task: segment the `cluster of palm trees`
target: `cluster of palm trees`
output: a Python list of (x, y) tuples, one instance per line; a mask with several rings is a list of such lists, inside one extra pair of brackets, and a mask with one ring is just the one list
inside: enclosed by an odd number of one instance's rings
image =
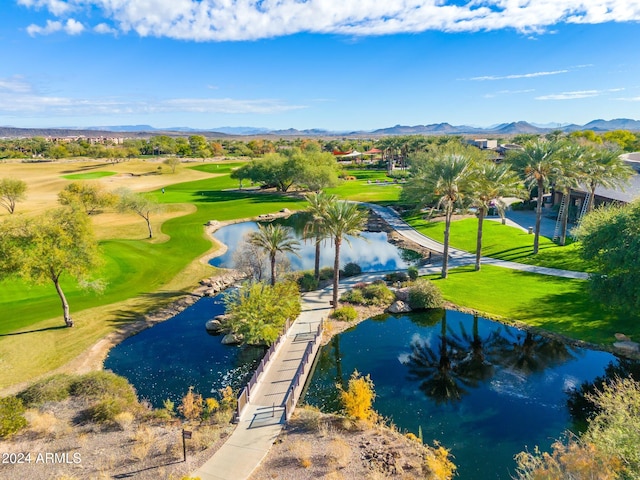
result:
[[(432, 149), (429, 154), (414, 157), (411, 167), (413, 175), (403, 189), (403, 199), (419, 208), (431, 207), (443, 211), (445, 221), (443, 262), (441, 277), (446, 278), (448, 274), (448, 258), (451, 221), (456, 209), (475, 207), (478, 219), (475, 269), (480, 270), (482, 250), (483, 221), (489, 209), (494, 206), (503, 218), (506, 206), (501, 199), (505, 197), (524, 197), (526, 184), (530, 189), (537, 186), (537, 204), (533, 253), (538, 254), (543, 195), (551, 186), (568, 196), (572, 189), (585, 185), (591, 191), (589, 209), (593, 209), (593, 196), (598, 186), (611, 187), (622, 186), (632, 174), (632, 170), (621, 160), (619, 151), (608, 148), (576, 144), (563, 139), (550, 139), (539, 138), (526, 143), (522, 150), (509, 157), (505, 163), (498, 164), (487, 158), (478, 148), (450, 143), (442, 147)], [(560, 244), (565, 245), (568, 216), (562, 218), (563, 227)]]
[[(314, 241), (316, 249), (314, 275), (317, 281), (320, 276), (320, 251), (322, 242), (329, 239), (333, 242), (335, 249), (333, 280), (333, 303), (334, 309), (338, 304), (338, 292), (340, 257), (340, 247), (347, 236), (359, 236), (363, 229), (367, 218), (367, 212), (358, 208), (358, 204), (340, 200), (334, 195), (329, 195), (322, 193), (311, 193), (305, 196), (309, 204), (310, 219), (305, 228), (305, 237)], [(271, 285), (275, 285), (277, 277), (276, 266), (277, 254), (290, 253), (296, 254), (300, 247), (299, 241), (295, 239), (292, 229), (276, 224), (259, 225), (258, 231), (250, 234), (249, 242), (267, 253), (270, 262), (271, 276)]]

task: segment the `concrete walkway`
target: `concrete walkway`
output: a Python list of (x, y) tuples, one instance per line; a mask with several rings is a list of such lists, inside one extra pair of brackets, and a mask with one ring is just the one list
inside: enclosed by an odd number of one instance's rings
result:
[[(235, 430), (226, 442), (210, 459), (190, 476), (208, 480), (246, 480), (264, 458), (280, 433), (285, 423), (284, 402), (310, 338), (323, 318), (327, 318), (331, 310), (332, 288), (328, 287), (322, 290), (302, 294), (302, 312), (291, 327), (284, 342), (279, 347), (252, 391), (249, 404), (243, 413)], [(391, 209), (372, 204), (363, 204), (373, 210), (402, 236), (426, 248), (439, 253), (443, 252), (444, 245), (421, 234), (406, 223)], [(481, 263), (541, 274), (572, 278), (586, 279), (589, 274), (535, 266), (483, 257)], [(475, 264), (475, 255), (450, 247), (450, 267)], [(356, 282), (370, 282), (383, 277), (387, 272), (375, 272), (348, 278), (340, 282), (340, 294)], [(434, 265), (419, 269), (421, 275), (440, 271), (440, 266)], [(301, 381), (306, 381), (309, 369)]]
[[(444, 249), (444, 245), (418, 232), (405, 222), (400, 217), (393, 209), (373, 204), (364, 204), (380, 216), (395, 230), (401, 235), (414, 242), (437, 253), (443, 253)], [(579, 279), (588, 279), (589, 274), (584, 272), (580, 272), (530, 265), (487, 257), (481, 257), (482, 264), (498, 266), (515, 270), (560, 277)], [(449, 247), (450, 267), (455, 267), (475, 264), (475, 255), (452, 247)]]

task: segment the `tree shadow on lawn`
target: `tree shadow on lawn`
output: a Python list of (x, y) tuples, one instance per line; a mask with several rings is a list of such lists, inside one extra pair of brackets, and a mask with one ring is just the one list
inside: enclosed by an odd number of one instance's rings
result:
[(636, 319), (624, 318), (606, 309), (591, 298), (587, 282), (577, 286), (574, 290), (557, 293), (551, 292), (521, 306), (518, 310), (516, 319), (537, 327), (575, 339), (602, 344), (609, 344), (615, 340), (614, 334), (619, 331), (629, 335), (640, 334), (640, 324)]
[(104, 162), (106, 163), (102, 163), (95, 165), (84, 165), (74, 169), (66, 170), (65, 170), (60, 173), (65, 174), (81, 173), (88, 170), (92, 170), (110, 165), (111, 164)]
[(136, 322), (145, 322), (140, 324), (141, 329), (147, 328), (160, 318), (165, 319), (170, 318), (195, 302), (189, 303), (188, 299), (195, 298), (190, 291), (178, 290), (172, 291), (165, 291), (143, 294), (138, 297), (140, 301), (136, 310), (120, 310), (113, 312), (109, 320), (110, 325), (120, 327), (130, 325)]
[(52, 330), (65, 329), (70, 328), (65, 325), (58, 325), (60, 326), (55, 326), (37, 329), (32, 330), (15, 332), (0, 334), (0, 337), (4, 337), (21, 335), (34, 333), (48, 331)]
[(276, 193), (263, 193), (231, 191), (202, 190), (194, 192), (193, 196), (196, 197), (198, 202), (214, 203), (217, 202), (225, 202), (249, 199), (254, 203), (277, 203), (290, 202), (292, 203), (301, 201), (301, 199), (284, 194)]
[[(525, 246), (516, 247), (495, 251), (491, 251), (488, 256), (495, 258), (506, 260), (512, 260), (525, 258), (533, 256), (532, 246), (529, 245)], [(552, 245), (542, 245), (538, 248), (541, 253), (542, 251), (556, 247), (553, 243)]]

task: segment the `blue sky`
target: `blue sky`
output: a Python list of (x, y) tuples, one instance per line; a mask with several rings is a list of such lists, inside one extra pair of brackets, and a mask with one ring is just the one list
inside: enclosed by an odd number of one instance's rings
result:
[(343, 130), (370, 130), (389, 126), (440, 123), (486, 126), (520, 120), (536, 123), (585, 123), (596, 118), (640, 118), (640, 66), (638, 49), (640, 34), (640, 0), (113, 0), (3, 0), (0, 9), (0, 125), (22, 127), (87, 126), (148, 124), (157, 127), (185, 126), (205, 129), (226, 126)]

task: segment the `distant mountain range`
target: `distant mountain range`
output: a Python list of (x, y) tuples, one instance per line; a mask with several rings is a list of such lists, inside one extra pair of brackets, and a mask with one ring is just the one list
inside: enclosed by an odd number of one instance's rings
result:
[(364, 137), (375, 137), (399, 135), (465, 135), (488, 136), (508, 136), (520, 134), (543, 134), (558, 130), (568, 133), (579, 130), (592, 130), (596, 132), (619, 130), (640, 131), (640, 120), (626, 119), (616, 119), (610, 120), (596, 119), (584, 125), (570, 124), (566, 125), (560, 124), (534, 125), (524, 121), (500, 124), (485, 128), (462, 125), (454, 126), (448, 123), (408, 126), (401, 125), (369, 131), (331, 131), (319, 129), (298, 130), (293, 128), (282, 130), (271, 130), (266, 128), (244, 127), (221, 127), (209, 129), (197, 129), (186, 127), (156, 128), (149, 125), (129, 125), (75, 128), (71, 127), (57, 128), (39, 128), (33, 129), (9, 127), (0, 127), (0, 137), (63, 136), (81, 135), (86, 136), (107, 136), (111, 134), (118, 137), (141, 137), (165, 134), (169, 135), (202, 134), (209, 137), (246, 136), (305, 137), (315, 136), (322, 137), (341, 136)]

